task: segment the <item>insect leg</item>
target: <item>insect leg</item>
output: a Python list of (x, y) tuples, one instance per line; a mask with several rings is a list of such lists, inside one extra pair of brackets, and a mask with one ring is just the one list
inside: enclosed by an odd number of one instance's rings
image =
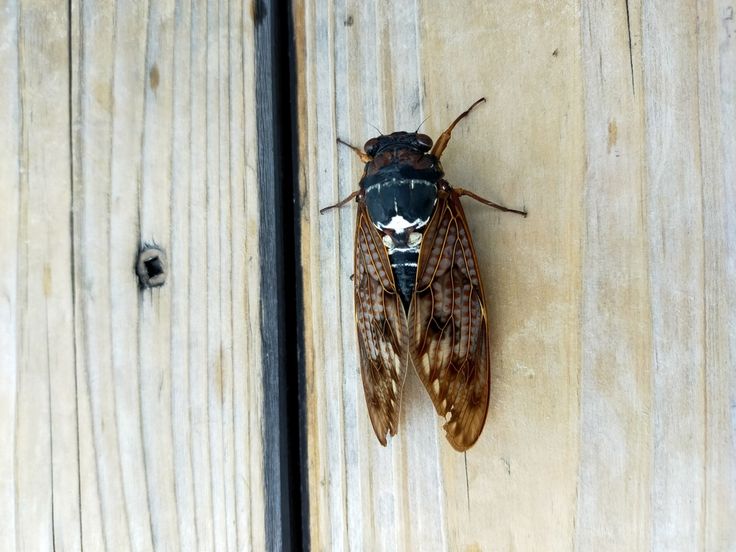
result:
[(470, 197), (484, 204), (500, 210), (505, 212), (509, 212), (519, 214), (527, 218), (527, 212), (522, 210), (517, 210), (513, 209), (497, 204), (478, 195), (470, 191), (459, 188), (454, 188), (455, 193), (459, 196), (465, 195)]
[(440, 135), (431, 151), (431, 155), (432, 155), (439, 159), (449, 142), (452, 131), (458, 122), (468, 115), (474, 107), (481, 103), (486, 101), (485, 98), (481, 98), (473, 103), (468, 109), (458, 116), (446, 130)]
[(320, 214), (324, 214), (325, 212), (334, 208), (338, 208), (342, 207), (355, 198), (362, 190), (358, 189), (342, 200), (335, 204), (324, 208), (320, 209)]
[(354, 151), (358, 156), (363, 163), (369, 163), (373, 158), (359, 148), (348, 143), (337, 137), (337, 143), (342, 144), (348, 147)]

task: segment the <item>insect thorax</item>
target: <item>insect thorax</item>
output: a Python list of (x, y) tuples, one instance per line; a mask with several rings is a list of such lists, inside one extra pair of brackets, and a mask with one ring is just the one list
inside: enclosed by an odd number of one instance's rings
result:
[(365, 178), (363, 182), (365, 193), (364, 200), (372, 222), (381, 234), (390, 259), (396, 283), (405, 308), (408, 309), (415, 283), (418, 258), (422, 240), (422, 234), (434, 211), (437, 200), (437, 181), (441, 175), (425, 171), (413, 171), (410, 167), (387, 167), (375, 174)]

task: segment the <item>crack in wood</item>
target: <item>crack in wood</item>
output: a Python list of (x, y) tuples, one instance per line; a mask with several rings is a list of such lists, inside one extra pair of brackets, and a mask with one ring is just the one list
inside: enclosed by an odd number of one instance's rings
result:
[(632, 89), (632, 95), (635, 95), (635, 84), (633, 62), (632, 42), (630, 20), (629, 0), (625, 0), (628, 42), (629, 59), (630, 63), (630, 70)]

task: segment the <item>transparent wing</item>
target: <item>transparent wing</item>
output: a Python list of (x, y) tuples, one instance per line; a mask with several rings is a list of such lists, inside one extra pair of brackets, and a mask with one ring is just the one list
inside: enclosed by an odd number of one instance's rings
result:
[(440, 193), (436, 210), (424, 234), (418, 265), (417, 280), (409, 315), (411, 357), (417, 372), (432, 400), (438, 414), (446, 419), (444, 427), (448, 441), (458, 451), (465, 451), (476, 442), (483, 428), (487, 414), (490, 386), (490, 367), (488, 325), (476, 255), (463, 210), (456, 192), (450, 189)]
[(375, 432), (381, 444), (386, 446), (386, 434), (396, 435), (398, 426), (401, 396), (408, 360), (408, 333), (406, 316), (395, 286), (388, 256), (377, 231), (371, 222), (364, 204), (359, 202), (355, 241), (355, 308), (362, 378), (369, 415)]

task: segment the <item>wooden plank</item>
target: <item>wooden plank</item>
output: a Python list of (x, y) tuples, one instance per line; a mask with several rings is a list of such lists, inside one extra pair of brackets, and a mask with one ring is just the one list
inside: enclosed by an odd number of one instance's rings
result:
[(0, 95), (3, 113), (0, 126), (0, 247), (5, 261), (0, 282), (0, 452), (0, 469), (4, 475), (0, 484), (0, 548), (9, 550), (80, 548), (79, 475), (77, 449), (73, 317), (72, 248), (70, 223), (71, 189), (71, 165), (69, 111), (68, 6), (43, 1), (5, 2), (0, 7), (3, 42), (0, 46), (0, 59), (4, 67)]
[[(734, 302), (736, 168), (733, 163), (734, 32), (731, 3), (721, 0), (677, 4), (627, 1), (614, 6), (603, 2), (427, 3), (318, 2), (303, 0), (295, 4), (302, 244), (304, 281), (311, 545), (314, 549), (427, 550), (727, 550), (736, 547), (732, 518), (736, 504)], [(530, 218), (520, 220), (466, 204), (487, 288), (493, 352), (492, 404), (485, 432), (465, 457), (451, 450), (423, 390), (412, 373), (407, 379), (398, 436), (383, 450), (369, 427), (358, 371), (351, 284), (354, 213), (348, 208), (320, 217), (318, 211), (356, 188), (362, 169), (352, 153), (335, 145), (338, 136), (358, 145), (381, 130), (412, 130), (428, 115), (423, 130), (435, 137), (457, 113), (482, 94), (489, 100), (458, 128), (442, 161), (450, 182), (507, 204), (527, 206)]]
[(15, 513), (16, 482), (14, 464), (15, 448), (16, 393), (18, 377), (16, 369), (19, 363), (18, 350), (18, 280), (19, 252), (18, 235), (20, 187), (20, 123), (21, 119), (20, 102), (21, 95), (18, 39), (19, 9), (17, 5), (8, 3), (3, 4), (0, 33), (6, 38), (0, 45), (0, 61), (5, 69), (5, 77), (0, 84), (0, 190), (0, 250), (7, 253), (6, 267), (0, 274), (0, 467), (7, 476), (0, 478), (0, 548), (10, 550), (16, 548)]
[[(583, 353), (580, 386), (580, 451), (576, 541), (580, 550), (647, 550), (652, 537), (652, 511), (649, 495), (652, 476), (652, 390), (651, 373), (652, 323), (649, 304), (647, 204), (643, 196), (646, 186), (643, 142), (645, 119), (641, 55), (641, 10), (637, 2), (619, 3), (616, 7), (593, 1), (582, 10), (586, 154), (589, 162), (585, 180), (585, 220), (582, 261), (584, 287), (581, 320)], [(611, 516), (611, 504), (628, 505)]]
[(698, 115), (701, 129), (700, 160), (703, 183), (704, 281), (705, 325), (705, 362), (704, 371), (706, 402), (705, 422), (704, 505), (705, 524), (702, 545), (707, 550), (725, 550), (736, 547), (736, 527), (732, 522), (736, 515), (736, 400), (736, 276), (736, 159), (733, 154), (736, 149), (736, 136), (732, 130), (736, 115), (736, 7), (730, 2), (716, 0), (698, 2)]
[(733, 120), (734, 81), (725, 70), (735, 54), (729, 27), (729, 5), (721, 2), (703, 2), (671, 11), (665, 2), (645, 6), (644, 20), (663, 22), (664, 26), (650, 26), (643, 58), (647, 71), (646, 98), (649, 121), (647, 134), (649, 201), (658, 207), (649, 213), (653, 320), (656, 338), (654, 343), (655, 431), (653, 498), (653, 544), (661, 549), (732, 549), (736, 544), (736, 535), (729, 520), (736, 507), (733, 398), (735, 394), (732, 312), (727, 310), (735, 298), (733, 279), (718, 264), (732, 265), (735, 256), (732, 227), (734, 170), (730, 160), (733, 141), (724, 133), (719, 119)]
[[(259, 549), (265, 546), (262, 431), (258, 409), (262, 403), (259, 327), (258, 182), (255, 170), (254, 36), (253, 21), (238, 2), (213, 3), (76, 3), (73, 33), (74, 84), (75, 250), (80, 252), (75, 276), (82, 293), (77, 294), (77, 335), (80, 417), (81, 490), (85, 548)], [(166, 252), (169, 273), (164, 287), (140, 291), (132, 266), (138, 249), (145, 244), (156, 244)]]
[[(0, 274), (0, 470), (0, 549), (143, 550), (161, 549), (216, 550), (265, 549), (263, 411), (260, 326), (259, 190), (255, 112), (254, 15), (238, 2), (155, 3), (76, 1), (69, 5), (39, 0), (0, 3), (0, 57), (5, 75), (0, 84), (0, 248), (4, 255), (4, 269)], [(167, 254), (165, 286), (141, 291), (134, 269), (139, 247), (154, 242)]]
[[(645, 133), (647, 182), (646, 195), (649, 256), (650, 300), (653, 336), (652, 351), (654, 362), (652, 373), (653, 469), (650, 492), (652, 503), (652, 546), (659, 550), (693, 550), (703, 546), (705, 486), (704, 481), (707, 444), (705, 440), (706, 408), (705, 367), (705, 329), (703, 199), (704, 186), (700, 160), (700, 134), (707, 131), (699, 126), (696, 18), (696, 5), (683, 5), (674, 10), (663, 1), (643, 5), (644, 36), (643, 47), (645, 109), (649, 120)], [(701, 194), (691, 194), (692, 189), (701, 190)]]

